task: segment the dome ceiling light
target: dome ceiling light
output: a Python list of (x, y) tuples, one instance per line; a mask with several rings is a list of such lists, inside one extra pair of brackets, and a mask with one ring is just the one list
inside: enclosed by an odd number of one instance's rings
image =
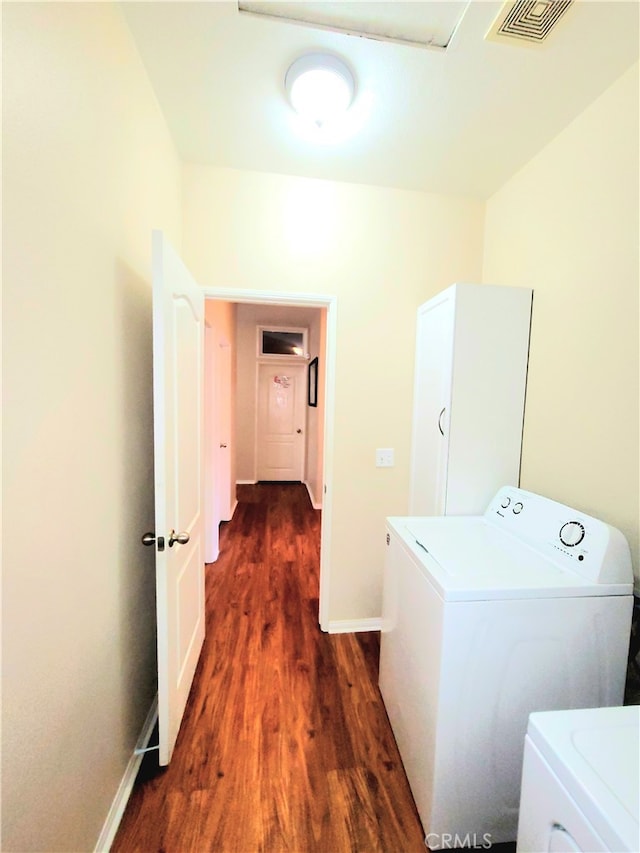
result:
[(346, 64), (336, 56), (325, 54), (308, 54), (297, 59), (289, 68), (285, 77), (285, 87), (289, 101), (296, 112), (320, 128), (338, 118), (346, 112), (352, 103), (355, 92), (355, 81), (352, 73)]

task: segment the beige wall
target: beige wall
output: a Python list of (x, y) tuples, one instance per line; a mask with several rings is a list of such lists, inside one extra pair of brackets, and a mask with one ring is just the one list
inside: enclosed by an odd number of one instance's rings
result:
[[(4, 551), (3, 556), (3, 850), (89, 850), (95, 843), (155, 691), (153, 553), (139, 545), (140, 534), (153, 526), (150, 291), (150, 230), (161, 226), (179, 249), (182, 223), (184, 257), (202, 285), (337, 295), (337, 360), (330, 619), (379, 617), (383, 516), (407, 511), (415, 308), (452, 282), (481, 280), (485, 238), (484, 281), (535, 288), (534, 323), (524, 445), (523, 485), (608, 519), (630, 536), (638, 566), (638, 68), (634, 68), (489, 201), (486, 228), (482, 203), (419, 193), (190, 166), (182, 171), (120, 12), (111, 4), (3, 4)], [(375, 447), (395, 447), (395, 469), (374, 468)]]
[(311, 359), (318, 358), (317, 373), (317, 406), (307, 408), (307, 440), (306, 481), (314, 508), (322, 508), (323, 498), (324, 428), (325, 420), (326, 346), (327, 322), (327, 309), (321, 309), (316, 312), (315, 322), (310, 325), (309, 342), (309, 353)]
[(180, 245), (180, 174), (178, 160), (118, 7), (105, 4), (3, 4), (3, 192), (4, 392), (3, 721), (2, 849), (9, 851), (93, 850), (155, 693), (154, 553), (140, 545), (140, 534), (153, 528), (150, 258), (151, 228), (163, 227), (175, 244)]
[(534, 287), (534, 308), (522, 467), (522, 487), (550, 496), (618, 526), (630, 540), (637, 574), (639, 510), (638, 337), (638, 200), (638, 68), (637, 64), (583, 113), (487, 203), (484, 281)]
[[(195, 276), (203, 285), (337, 296), (337, 359), (331, 566), (330, 620), (353, 620), (380, 616), (384, 516), (407, 512), (415, 315), (418, 304), (455, 281), (480, 280), (482, 260), (483, 205), (479, 202), (427, 194), (231, 170), (186, 166), (184, 170), (184, 257)], [(391, 469), (375, 469), (375, 447), (395, 447), (397, 464)]]
[(256, 477), (255, 449), (256, 354), (256, 321), (253, 315), (244, 318), (245, 305), (240, 305), (237, 315), (237, 372), (236, 395), (236, 463), (237, 481), (242, 482), (254, 482)]

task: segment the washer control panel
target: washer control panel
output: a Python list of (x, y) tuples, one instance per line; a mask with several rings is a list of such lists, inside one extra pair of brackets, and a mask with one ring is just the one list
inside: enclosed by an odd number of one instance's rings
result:
[(485, 513), (486, 521), (508, 531), (543, 553), (555, 562), (595, 582), (611, 581), (613, 577), (621, 579), (613, 582), (624, 583), (633, 582), (628, 544), (621, 533), (604, 522), (547, 498), (513, 487), (502, 487), (494, 497)]
[(562, 544), (568, 547), (573, 547), (580, 544), (584, 540), (585, 534), (585, 526), (581, 521), (567, 521), (561, 528), (559, 532), (559, 537)]
[(515, 515), (519, 515), (524, 510), (524, 504), (522, 500), (516, 499), (517, 495), (511, 495), (505, 489), (503, 492), (499, 494), (499, 505), (495, 510), (497, 514), (503, 517), (510, 512)]

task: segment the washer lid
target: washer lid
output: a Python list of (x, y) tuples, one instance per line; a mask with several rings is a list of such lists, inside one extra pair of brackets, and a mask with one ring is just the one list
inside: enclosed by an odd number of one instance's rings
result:
[(539, 712), (530, 715), (527, 734), (542, 754), (582, 812), (611, 851), (640, 851), (639, 809), (640, 751), (639, 739), (640, 723), (640, 706), (626, 707)]
[(420, 562), (430, 580), (445, 600), (477, 600), (521, 598), (593, 596), (631, 594), (632, 584), (603, 584), (592, 581), (558, 565), (512, 534), (488, 523), (482, 516), (466, 517), (412, 517), (387, 519), (390, 527), (398, 533)]

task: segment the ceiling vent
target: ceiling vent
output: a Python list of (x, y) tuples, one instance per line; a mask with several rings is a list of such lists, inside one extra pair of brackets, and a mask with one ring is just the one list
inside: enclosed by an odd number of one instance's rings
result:
[(507, 2), (494, 22), (486, 37), (489, 41), (537, 45), (543, 44), (573, 3), (573, 0), (516, 0), (516, 2)]

